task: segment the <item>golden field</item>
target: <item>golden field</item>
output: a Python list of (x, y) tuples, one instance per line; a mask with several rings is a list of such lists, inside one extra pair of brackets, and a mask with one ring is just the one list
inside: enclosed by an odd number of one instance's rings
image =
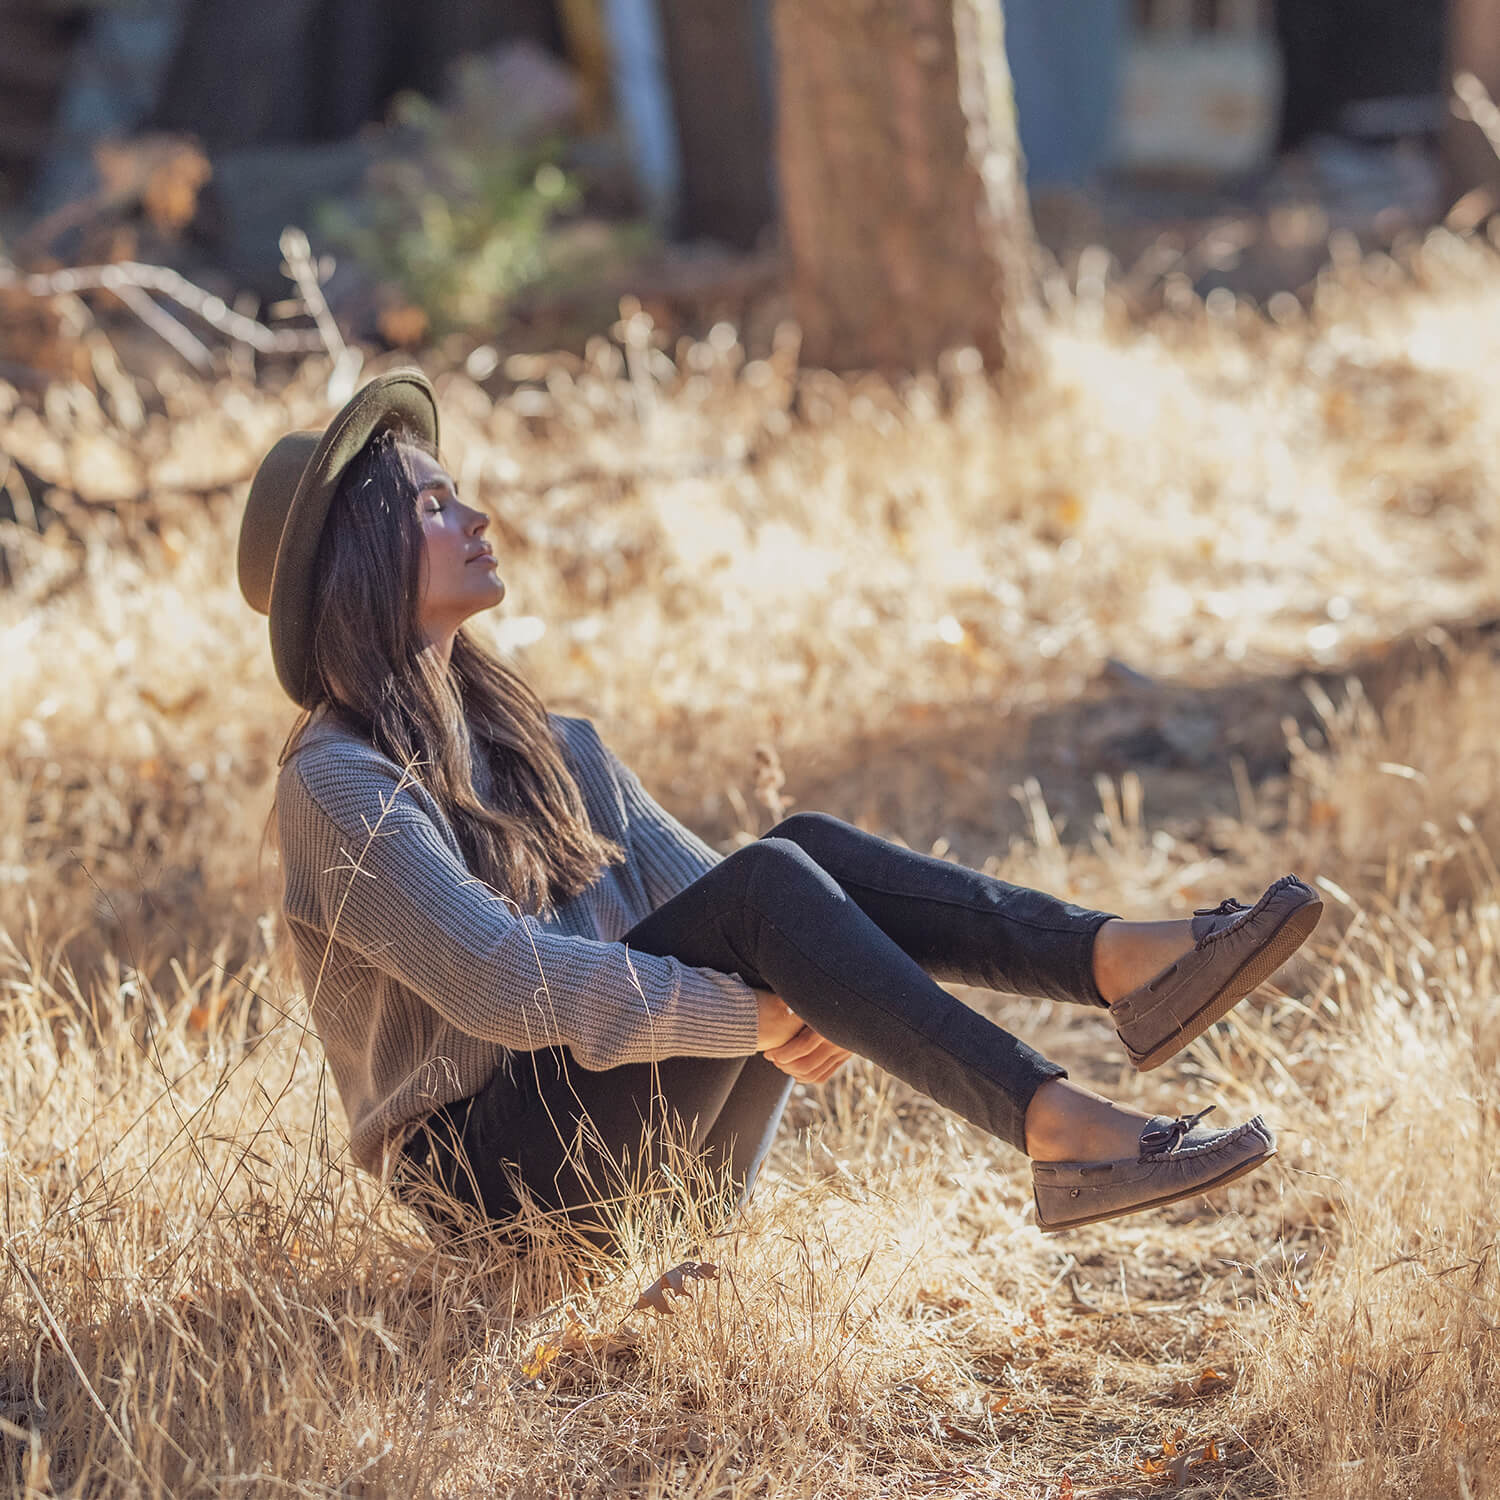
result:
[[(523, 1260), (491, 1241), (440, 1245), (343, 1157), (343, 1123), (296, 980), (274, 954), (275, 858), (264, 837), (277, 755), (293, 716), (232, 574), (238, 513), (254, 462), (281, 430), (327, 419), (327, 366), (141, 391), (99, 350), (97, 389), (0, 390), (0, 448), (51, 488), (37, 512), (9, 469), (0, 676), (0, 1176), (3, 1180), (0, 1474), (13, 1493), (104, 1495), (1146, 1496), (1473, 1497), (1500, 1492), (1500, 817), (1500, 676), (1488, 640), (1500, 590), (1500, 268), (1489, 245), (1439, 234), (1407, 253), (1330, 271), (1305, 315), (1283, 300), (1274, 320), (1224, 300), (1132, 324), (1108, 284), (1050, 285), (1042, 382), (1002, 401), (960, 354), (938, 375), (896, 383), (799, 370), (793, 333), (751, 360), (730, 328), (663, 350), (639, 313), (586, 355), (516, 360), (503, 398), (434, 363), (453, 472), (492, 512), (510, 598), (484, 625), (559, 709), (587, 712), (667, 806), (726, 848), (767, 828), (783, 798), (1131, 916), (1179, 914), (1293, 869), (1322, 878), (1329, 915), (1304, 955), (1175, 1063), (1141, 1079), (1127, 1067), (1105, 1017), (1003, 996), (965, 995), (1100, 1088), (1157, 1110), (1264, 1111), (1281, 1136), (1277, 1161), (1213, 1198), (1044, 1241), (1032, 1223), (1025, 1161), (858, 1062), (823, 1089), (800, 1089), (748, 1211), (716, 1235), (639, 1206), (623, 1264), (586, 1268), (559, 1248)], [(635, 1300), (667, 1268), (691, 1258), (716, 1264), (662, 1317)]]

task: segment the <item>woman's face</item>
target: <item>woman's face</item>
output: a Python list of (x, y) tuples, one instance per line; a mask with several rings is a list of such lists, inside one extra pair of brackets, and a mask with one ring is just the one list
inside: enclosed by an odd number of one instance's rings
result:
[(454, 482), (436, 458), (415, 447), (402, 447), (418, 487), (417, 506), (424, 539), (424, 557), (418, 623), (427, 640), (435, 642), (450, 638), (463, 622), (478, 611), (497, 605), (505, 595), (505, 585), (497, 571), (497, 561), (484, 535), (489, 523), (487, 515), (463, 503), (458, 497)]

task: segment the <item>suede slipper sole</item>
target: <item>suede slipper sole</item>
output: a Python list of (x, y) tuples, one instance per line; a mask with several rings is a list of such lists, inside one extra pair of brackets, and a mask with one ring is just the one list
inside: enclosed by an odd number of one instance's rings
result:
[(1049, 1224), (1042, 1223), (1039, 1208), (1037, 1222), (1040, 1232), (1049, 1235), (1163, 1206), (1215, 1190), (1240, 1178), (1259, 1167), (1276, 1155), (1276, 1147), (1272, 1143), (1263, 1154), (1234, 1164), (1212, 1180), (1174, 1189), (1149, 1199), (1113, 1208), (1107, 1211)]
[(1314, 899), (1293, 909), (1286, 917), (1202, 1005), (1180, 1020), (1177, 1028), (1152, 1049), (1140, 1054), (1121, 1036), (1135, 1068), (1143, 1072), (1156, 1068), (1178, 1053), (1224, 1016), (1287, 961), (1303, 944), (1319, 922), (1323, 909), (1321, 900)]

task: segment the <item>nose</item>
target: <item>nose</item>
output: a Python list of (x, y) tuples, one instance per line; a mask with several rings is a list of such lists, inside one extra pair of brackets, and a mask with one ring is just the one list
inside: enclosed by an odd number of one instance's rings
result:
[(472, 507), (469, 507), (470, 518), (466, 528), (468, 534), (477, 537), (483, 535), (490, 525), (490, 519), (487, 514)]

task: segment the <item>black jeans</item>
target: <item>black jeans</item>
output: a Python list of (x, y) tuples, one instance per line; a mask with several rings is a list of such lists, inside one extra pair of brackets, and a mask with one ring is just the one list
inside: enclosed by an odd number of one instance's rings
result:
[[(938, 980), (1086, 1004), (1102, 1004), (1091, 969), (1094, 935), (1109, 917), (901, 847), (825, 815), (801, 812), (727, 858), (631, 929), (623, 940), (633, 949), (739, 975), (750, 985), (777, 992), (798, 1016), (833, 1042), (874, 1062), (979, 1127), (1024, 1151), (1026, 1108), (1038, 1086), (1066, 1072), (940, 988)], [(407, 1145), (409, 1166), (437, 1179), (446, 1192), (498, 1221), (515, 1217), (521, 1189), (595, 1243), (609, 1244), (608, 1205), (648, 1183), (669, 1130), (739, 1200), (746, 1194), (773, 1137), (793, 1081), (759, 1054), (728, 1060), (678, 1057), (595, 1072), (580, 1068), (563, 1047), (518, 1053), (481, 1093), (437, 1112)]]

